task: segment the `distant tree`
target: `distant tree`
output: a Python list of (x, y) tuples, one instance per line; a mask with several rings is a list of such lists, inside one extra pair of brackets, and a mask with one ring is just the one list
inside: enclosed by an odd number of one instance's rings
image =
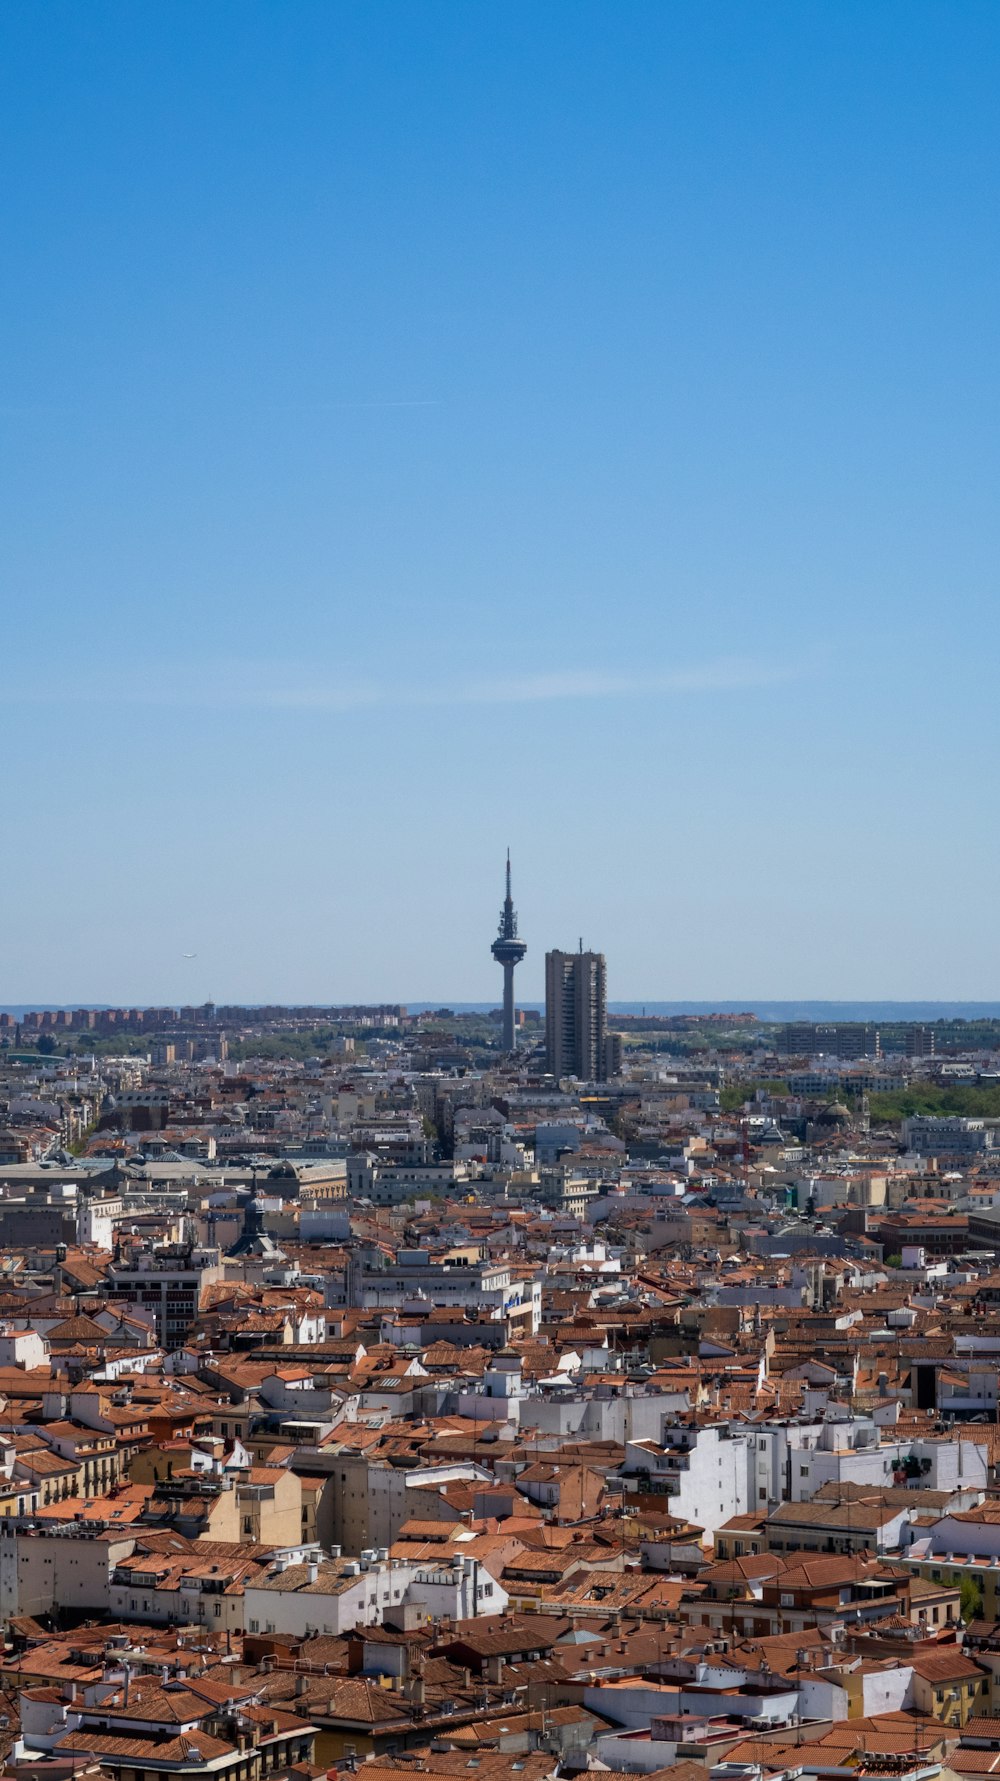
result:
[(871, 1095), (869, 1105), (872, 1122), (895, 1123), (913, 1115), (954, 1115), (970, 1117), (996, 1118), (1000, 1113), (1000, 1088), (992, 1085), (956, 1084), (941, 1086), (929, 1083), (918, 1083), (904, 1090)]
[(37, 1042), (37, 1049), (39, 1053), (46, 1055), (50, 1055), (56, 1052), (57, 1048), (57, 1043), (55, 1039), (51, 1034), (42, 1033)]
[(724, 1113), (732, 1113), (738, 1111), (744, 1104), (752, 1092), (751, 1086), (747, 1084), (740, 1084), (724, 1087), (720, 1093), (720, 1110)]
[(960, 1588), (960, 1608), (962, 1621), (967, 1623), (982, 1616), (983, 1606), (983, 1598), (981, 1585), (973, 1578), (967, 1576), (962, 1578)]

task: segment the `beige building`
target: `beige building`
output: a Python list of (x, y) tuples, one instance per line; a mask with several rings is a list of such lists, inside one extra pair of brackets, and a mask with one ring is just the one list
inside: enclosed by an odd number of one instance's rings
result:
[(970, 1718), (988, 1713), (991, 1693), (991, 1678), (956, 1645), (917, 1655), (912, 1662), (913, 1705), (919, 1715), (953, 1727), (964, 1726)]
[[(299, 1477), (285, 1468), (256, 1465), (241, 1470), (206, 1468), (176, 1471), (156, 1483), (145, 1519), (147, 1523), (171, 1526), (191, 1539), (284, 1546), (299, 1544), (302, 1536), (302, 1495)], [(152, 1457), (139, 1470), (157, 1471)]]
[(287, 1468), (256, 1465), (237, 1479), (236, 1490), (240, 1542), (281, 1546), (295, 1545), (302, 1540), (302, 1489), (299, 1477)]
[[(48, 1460), (49, 1464), (40, 1463), (38, 1469), (39, 1482), (46, 1477), (52, 1485), (61, 1475), (61, 1488), (41, 1497), (40, 1501), (46, 1502), (69, 1496), (92, 1498), (104, 1495), (121, 1481), (121, 1464), (115, 1434), (65, 1421), (51, 1421), (38, 1430), (38, 1447), (32, 1450), (22, 1449), (15, 1464), (15, 1475), (33, 1477), (31, 1462)], [(60, 1475), (52, 1461), (64, 1469)]]
[(259, 1574), (260, 1566), (250, 1561), (198, 1560), (150, 1553), (136, 1554), (121, 1559), (112, 1572), (109, 1587), (109, 1611), (111, 1620), (163, 1625), (202, 1625), (214, 1632), (242, 1631), (244, 1618), (244, 1583)]

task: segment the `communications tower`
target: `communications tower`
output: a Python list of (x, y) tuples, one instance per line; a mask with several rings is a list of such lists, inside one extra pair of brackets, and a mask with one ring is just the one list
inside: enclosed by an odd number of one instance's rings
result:
[(493, 958), (503, 966), (504, 977), (502, 1030), (504, 1051), (511, 1054), (516, 1048), (514, 991), (514, 968), (523, 958), (527, 949), (526, 943), (518, 938), (517, 917), (512, 900), (510, 854), (508, 848), (506, 868), (506, 893), (499, 924), (498, 934), (491, 947)]

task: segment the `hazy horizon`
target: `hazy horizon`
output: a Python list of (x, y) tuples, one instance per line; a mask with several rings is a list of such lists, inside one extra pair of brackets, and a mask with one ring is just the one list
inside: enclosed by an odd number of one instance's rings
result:
[[(647, 999), (608, 1001), (608, 1015), (645, 1014), (653, 1018), (690, 1014), (756, 1014), (761, 1021), (893, 1021), (897, 1020), (930, 1021), (942, 1019), (1000, 1019), (1000, 1002), (904, 1002), (805, 1000), (775, 1001), (745, 1000), (729, 997), (716, 1002), (672, 1002)], [(499, 1001), (471, 1002), (443, 997), (434, 999), (388, 997), (387, 1003), (406, 1007), (410, 1013), (420, 1014), (448, 1007), (454, 1014), (488, 1012), (499, 1009)], [(119, 1004), (92, 1002), (65, 1002), (0, 1004), (0, 1011), (21, 1018), (27, 1013), (53, 1011), (73, 1006), (97, 1012)], [(252, 998), (232, 1005), (252, 1009), (264, 1006), (339, 1006), (338, 1002), (294, 1002), (261, 998)], [(528, 999), (516, 1003), (520, 1009), (544, 1012), (544, 1000)], [(140, 1007), (157, 1005), (141, 998), (128, 1006)], [(378, 1005), (365, 998), (345, 1006)]]

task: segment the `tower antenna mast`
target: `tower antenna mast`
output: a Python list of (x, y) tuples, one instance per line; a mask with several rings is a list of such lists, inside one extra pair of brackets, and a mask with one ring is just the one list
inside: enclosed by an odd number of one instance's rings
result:
[(527, 949), (526, 943), (518, 937), (517, 917), (512, 898), (510, 851), (508, 847), (506, 865), (506, 893), (501, 912), (497, 936), (491, 947), (492, 956), (502, 966), (504, 975), (502, 1033), (502, 1045), (505, 1053), (512, 1054), (516, 1048), (514, 989), (514, 969), (524, 956)]

